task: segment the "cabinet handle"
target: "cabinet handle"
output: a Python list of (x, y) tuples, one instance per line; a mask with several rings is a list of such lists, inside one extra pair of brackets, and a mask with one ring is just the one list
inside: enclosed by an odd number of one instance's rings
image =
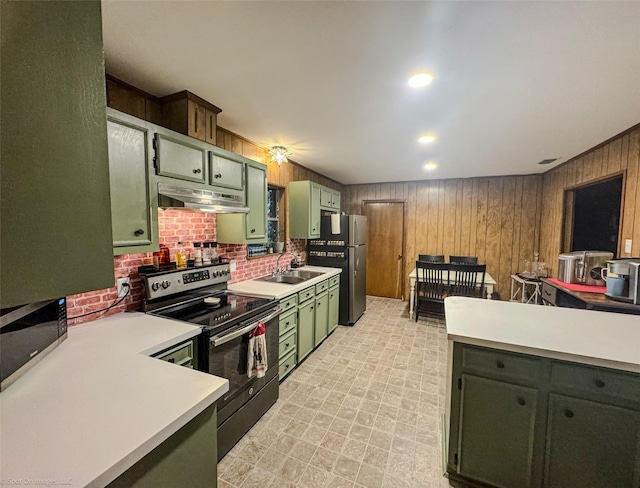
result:
[(288, 343), (286, 343), (285, 346), (285, 348), (288, 348), (290, 344)]
[(564, 413), (567, 418), (572, 418), (574, 416), (574, 412), (573, 411), (569, 409), (565, 409), (565, 411)]
[(517, 400), (518, 404), (522, 406), (525, 406), (526, 404), (526, 402), (524, 398), (522, 397), (518, 397)]
[(604, 388), (605, 386), (605, 382), (599, 379), (596, 379), (595, 382), (594, 381), (596, 387), (600, 388)]
[(222, 174), (220, 173), (218, 173), (214, 175), (214, 179), (215, 178), (217, 179), (222, 177)]
[(496, 363), (497, 368), (500, 369), (504, 369), (505, 365), (501, 360), (498, 360)]
[(194, 174), (198, 174), (201, 173), (202, 170), (200, 169), (194, 169), (193, 172)]
[(310, 307), (310, 310), (313, 310), (313, 307)]
[(213, 118), (214, 117), (210, 116), (210, 139), (213, 139)]
[(287, 369), (291, 366), (288, 364), (287, 364), (285, 365), (285, 369)]
[(254, 228), (253, 230), (252, 228), (250, 232), (252, 233), (255, 233), (256, 229)]
[(134, 235), (136, 236), (140, 236), (144, 234), (144, 230), (142, 229), (138, 229), (134, 231)]
[(289, 323), (290, 322), (286, 322), (285, 326), (286, 324), (288, 327)]
[(318, 302), (317, 305), (320, 306), (321, 306), (321, 302)]
[(195, 131), (197, 134), (198, 130), (198, 110), (196, 109), (195, 113), (194, 111), (195, 121)]

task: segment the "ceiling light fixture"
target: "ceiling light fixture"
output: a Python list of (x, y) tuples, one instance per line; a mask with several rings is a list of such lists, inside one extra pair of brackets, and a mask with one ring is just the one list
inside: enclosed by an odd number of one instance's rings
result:
[(271, 157), (271, 162), (276, 162), (280, 167), (284, 163), (288, 162), (287, 156), (288, 156), (294, 153), (287, 148), (283, 146), (274, 146), (268, 150)]
[(418, 73), (410, 77), (408, 82), (411, 87), (417, 88), (425, 86), (431, 83), (433, 79), (433, 75), (426, 72)]
[(429, 144), (435, 141), (436, 137), (435, 136), (431, 134), (426, 134), (428, 135), (424, 135), (419, 138), (419, 142), (423, 144)]
[(437, 163), (433, 162), (429, 162), (424, 165), (424, 169), (428, 171), (432, 171), (436, 169), (438, 167)]

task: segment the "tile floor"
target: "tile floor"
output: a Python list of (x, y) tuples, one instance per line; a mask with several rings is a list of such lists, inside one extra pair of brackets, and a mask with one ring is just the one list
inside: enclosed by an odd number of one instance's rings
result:
[(359, 487), (436, 488), (450, 486), (441, 473), (441, 423), (445, 406), (446, 336), (443, 320), (421, 317), (417, 323), (408, 318), (408, 302), (367, 296), (367, 311), (354, 327), (340, 327), (280, 385), (280, 399), (218, 465), (219, 488)]

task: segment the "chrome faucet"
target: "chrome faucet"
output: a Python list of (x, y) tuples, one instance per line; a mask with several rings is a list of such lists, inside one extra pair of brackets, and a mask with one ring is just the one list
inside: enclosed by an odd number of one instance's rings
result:
[(294, 258), (293, 259), (297, 261), (298, 257), (297, 255), (291, 252), (286, 251), (280, 254), (276, 262), (275, 268), (272, 273), (272, 276), (283, 273), (287, 270), (286, 266), (282, 269), (279, 268), (279, 263), (281, 258), (286, 255), (290, 255)]

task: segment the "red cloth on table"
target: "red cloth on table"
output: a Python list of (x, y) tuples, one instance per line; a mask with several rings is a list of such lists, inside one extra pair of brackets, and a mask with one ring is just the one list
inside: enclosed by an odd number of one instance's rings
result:
[(565, 288), (572, 291), (590, 293), (598, 293), (602, 294), (606, 293), (606, 286), (595, 286), (572, 283), (574, 284), (563, 282), (555, 278), (549, 278), (548, 281), (554, 284)]

